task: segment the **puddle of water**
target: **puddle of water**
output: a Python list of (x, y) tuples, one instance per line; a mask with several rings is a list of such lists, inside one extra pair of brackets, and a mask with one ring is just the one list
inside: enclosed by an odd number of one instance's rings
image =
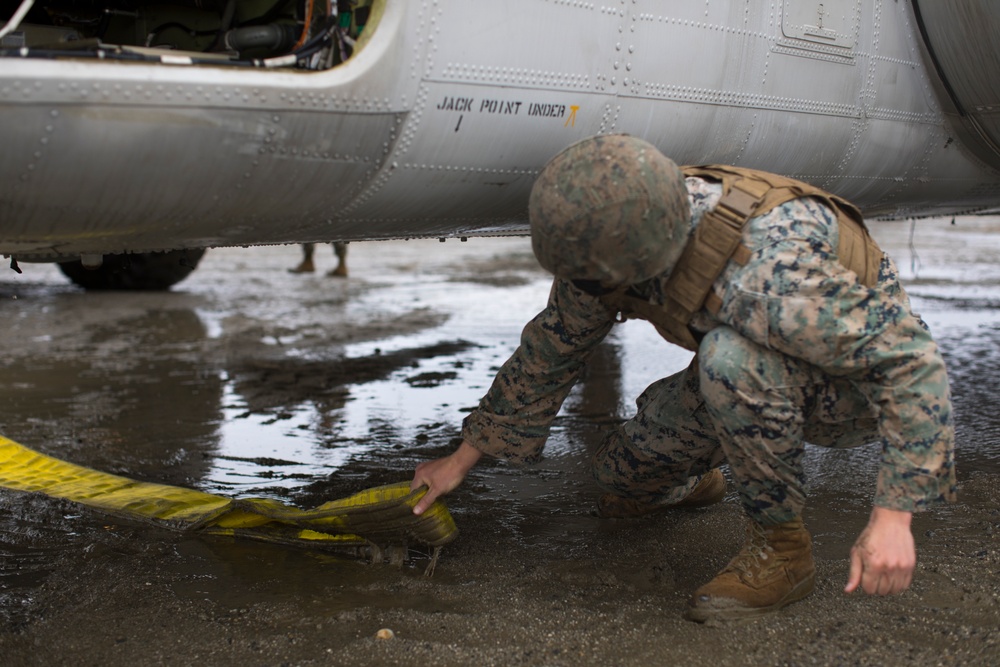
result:
[[(522, 326), (545, 304), (550, 282), (546, 275), (523, 260), (528, 242), (504, 240), (495, 251), (471, 244), (440, 258), (403, 244), (373, 244), (379, 255), (352, 267), (358, 278), (342, 281), (286, 276), (283, 256), (273, 249), (253, 249), (241, 261), (256, 278), (245, 282), (231, 266), (234, 250), (175, 295), (114, 295), (119, 319), (97, 314), (108, 295), (84, 295), (64, 286), (60, 278), (21, 290), (29, 304), (18, 311), (18, 329), (35, 347), (66, 351), (39, 365), (36, 355), (7, 363), (12, 412), (6, 419), (21, 423), (10, 435), (31, 434), (31, 423), (55, 433), (55, 413), (68, 410), (84, 419), (89, 412), (105, 410), (76, 447), (85, 464), (152, 479), (181, 482), (232, 495), (271, 495), (279, 498), (367, 459), (406, 478), (414, 459), (396, 456), (395, 449), (426, 441), (444, 447), (492, 381), (495, 371), (517, 347)], [(959, 422), (960, 465), (995, 470), (1000, 466), (1000, 426), (992, 410), (995, 379), (1000, 371), (1000, 278), (996, 235), (938, 225), (918, 230), (916, 248), (906, 227), (876, 225), (877, 236), (898, 259), (914, 304), (941, 343), (951, 371)], [(569, 397), (546, 451), (546, 469), (580, 481), (567, 485), (569, 495), (588, 483), (586, 449), (599, 439), (593, 433), (634, 413), (634, 400), (650, 382), (685, 368), (692, 354), (663, 342), (648, 323), (630, 322), (616, 328), (585, 378)], [(331, 359), (366, 360), (435, 347), (444, 341), (465, 342), (458, 350), (418, 355), (383, 374), (345, 382), (332, 399), (326, 386), (307, 389), (280, 404), (255, 407), (224, 360), (212, 360), (224, 368), (205, 375), (197, 346), (220, 344), (231, 331), (234, 317), (272, 358), (305, 364)], [(878, 458), (877, 447), (844, 453), (812, 448), (806, 459), (807, 473), (818, 487), (859, 487), (857, 479), (843, 480), (843, 469), (873, 480)], [(389, 323), (416, 310), (433, 314), (422, 329), (393, 336), (391, 325), (371, 340), (315, 345), (332, 322), (370, 324), (373, 314)], [(493, 481), (497, 494), (516, 492), (524, 499), (551, 493), (551, 480), (541, 477), (515, 484), (502, 476)], [(81, 312), (75, 336), (54, 335), (47, 321), (67, 321), (82, 301), (94, 304)], [(73, 350), (86, 350), (89, 340), (107, 351), (85, 363)], [(186, 461), (182, 471), (164, 468), (163, 462)], [(500, 270), (503, 280), (484, 280)], [(302, 366), (304, 373), (327, 368)]]
[[(207, 479), (239, 489), (292, 488), (306, 476), (322, 477), (356, 457), (394, 443), (412, 443), (430, 423), (457, 424), (488, 388), (496, 369), (517, 346), (521, 328), (545, 303), (550, 280), (541, 272), (527, 273), (525, 284), (496, 286), (462, 283), (445, 271), (422, 271), (419, 282), (385, 276), (380, 279), (396, 282), (391, 289), (367, 290), (344, 305), (348, 319), (361, 319), (372, 311), (404, 313), (415, 306), (449, 314), (444, 324), (416, 333), (345, 345), (342, 351), (347, 358), (359, 358), (433, 345), (443, 340), (468, 340), (476, 345), (459, 353), (421, 359), (378, 380), (348, 386), (344, 405), (328, 411), (307, 402), (284, 406), (285, 419), (256, 416), (236, 420), (241, 410), (238, 399), (227, 389), (225, 405), (230, 405), (220, 423), (218, 461)], [(990, 261), (996, 252), (982, 250), (995, 235), (971, 235), (959, 241), (971, 253), (960, 267), (940, 268), (941, 254), (912, 248), (906, 228), (888, 228), (889, 245), (905, 240), (900, 264), (905, 277), (911, 264), (920, 270), (906, 280), (913, 302), (941, 343), (952, 369), (953, 385), (989, 386), (993, 370), (979, 358), (1000, 350), (1000, 273)], [(600, 400), (587, 399), (587, 384), (576, 387), (563, 412), (599, 419), (624, 419), (634, 412), (634, 400), (650, 382), (685, 368), (692, 354), (663, 342), (653, 328), (642, 322), (630, 322), (615, 329), (607, 344), (614, 350), (602, 371)], [(845, 466), (864, 475), (874, 475), (878, 460), (877, 446), (844, 454), (814, 448), (806, 458), (807, 473), (821, 485), (831, 482)], [(975, 427), (963, 426), (963, 439), (977, 444), (961, 457), (973, 465), (993, 467), (1000, 458), (1000, 441), (988, 415), (971, 409), (961, 391), (956, 393), (956, 409), (974, 418)], [(562, 436), (567, 426), (557, 421), (546, 454), (549, 459), (581, 456), (572, 434)], [(289, 458), (298, 465), (280, 469), (238, 459)], [(289, 356), (296, 356), (294, 339), (287, 339)], [(906, 252), (919, 253), (920, 262), (908, 262)], [(953, 230), (940, 228), (929, 232), (947, 234)]]
[[(458, 343), (458, 352), (429, 355), (414, 354), (412, 360), (381, 378), (347, 382), (343, 387), (344, 396), (332, 406), (320, 401), (304, 400), (249, 414), (247, 402), (229, 382), (225, 384), (222, 416), (217, 425), (219, 442), (213, 449), (211, 467), (202, 485), (206, 490), (221, 489), (237, 494), (266, 495), (303, 485), (307, 479), (324, 479), (353, 459), (399, 444), (416, 443), (429, 424), (451, 424), (456, 430), (466, 412), (477, 404), (499, 366), (517, 346), (522, 325), (544, 305), (550, 281), (540, 275), (518, 287), (472, 286), (451, 281), (446, 275), (422, 275), (419, 285), (408, 279), (392, 289), (366, 291), (346, 306), (345, 318), (360, 321), (373, 312), (402, 314), (416, 307), (447, 313), (446, 323), (422, 331), (344, 345), (340, 350), (345, 360), (377, 360), (442, 345), (442, 341), (470, 339), (476, 343)], [(284, 354), (290, 359), (306, 358), (289, 338)], [(276, 465), (270, 458), (293, 463)]]
[(261, 490), (278, 488), (291, 489), (302, 485), (303, 481), (332, 472), (343, 465), (356, 452), (352, 447), (335, 450), (321, 447), (313, 434), (314, 424), (318, 415), (307, 406), (286, 406), (278, 417), (248, 413), (246, 405), (234, 390), (231, 383), (225, 383), (223, 395), (223, 409), (218, 428), (218, 440), (211, 457), (211, 464), (201, 484), (202, 489), (234, 496), (259, 494)]

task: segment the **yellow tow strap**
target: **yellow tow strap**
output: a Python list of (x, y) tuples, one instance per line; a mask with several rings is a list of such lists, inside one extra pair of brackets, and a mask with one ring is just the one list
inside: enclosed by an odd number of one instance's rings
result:
[(444, 504), (439, 500), (418, 517), (411, 510), (427, 490), (410, 491), (408, 482), (372, 488), (345, 498), (328, 502), (312, 510), (303, 510), (264, 498), (230, 499), (186, 488), (137, 481), (72, 464), (40, 453), (0, 436), (0, 486), (27, 492), (37, 492), (83, 504), (112, 515), (144, 521), (177, 530), (243, 537), (271, 542), (327, 547), (369, 547), (378, 552), (379, 547), (413, 542), (438, 548), (457, 537), (457, 526)]

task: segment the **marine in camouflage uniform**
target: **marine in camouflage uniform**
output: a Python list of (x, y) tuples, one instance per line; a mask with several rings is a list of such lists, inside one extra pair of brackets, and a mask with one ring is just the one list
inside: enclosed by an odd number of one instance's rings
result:
[[(883, 449), (873, 505), (907, 516), (911, 513), (954, 498), (953, 429), (947, 376), (941, 356), (924, 323), (911, 310), (891, 259), (883, 255), (877, 283), (870, 289), (838, 261), (838, 220), (834, 211), (817, 199), (800, 197), (747, 220), (742, 241), (751, 253), (743, 265), (730, 261), (711, 288), (722, 304), (715, 313), (702, 309), (689, 325), (701, 340), (688, 369), (650, 385), (637, 400), (638, 414), (608, 434), (594, 461), (596, 480), (608, 493), (599, 505), (604, 515), (619, 516), (720, 500), (724, 489), (718, 466), (728, 464), (749, 520), (747, 545), (721, 574), (694, 594), (687, 613), (694, 620), (737, 618), (772, 611), (807, 595), (814, 586), (810, 539), (800, 520), (805, 500), (802, 461), (805, 443), (846, 448), (880, 440)], [(542, 263), (556, 274), (546, 308), (525, 326), (519, 348), (500, 370), (489, 391), (463, 425), (463, 446), (520, 463), (539, 459), (552, 421), (592, 352), (619, 319), (603, 294), (626, 282), (634, 295), (654, 304), (664, 303), (668, 277), (679, 252), (671, 233), (685, 239), (722, 197), (722, 185), (712, 180), (659, 173), (647, 164), (604, 164), (597, 162), (598, 175), (577, 173), (584, 186), (570, 191), (569, 218), (580, 219), (572, 207), (619, 210), (637, 198), (627, 192), (605, 206), (588, 199), (604, 179), (665, 181), (683, 189), (682, 201), (669, 194), (663, 215), (682, 221), (653, 242), (672, 246), (664, 254), (641, 239), (587, 236), (594, 219), (562, 226), (563, 237), (532, 220), (533, 246)], [(908, 585), (910, 571), (863, 583), (868, 592), (897, 592)], [(589, 139), (616, 155), (614, 142), (641, 142), (624, 136)], [(869, 547), (864, 533), (855, 548), (860, 569)], [(581, 260), (549, 257), (575, 247)], [(556, 215), (533, 205), (532, 216)], [(650, 265), (667, 269), (648, 276)]]

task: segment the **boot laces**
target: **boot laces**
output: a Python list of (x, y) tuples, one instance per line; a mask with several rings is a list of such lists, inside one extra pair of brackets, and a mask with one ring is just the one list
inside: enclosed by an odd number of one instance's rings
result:
[(756, 577), (765, 578), (779, 565), (777, 559), (773, 558), (774, 549), (768, 542), (767, 533), (763, 527), (751, 520), (747, 532), (747, 540), (740, 552), (733, 560), (730, 567), (739, 571), (751, 579)]

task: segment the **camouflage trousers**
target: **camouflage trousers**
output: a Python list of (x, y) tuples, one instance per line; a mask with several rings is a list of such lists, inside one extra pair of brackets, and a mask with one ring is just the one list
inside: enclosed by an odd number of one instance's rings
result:
[(801, 463), (805, 442), (832, 447), (853, 447), (878, 439), (877, 423), (865, 397), (848, 381), (827, 376), (806, 362), (758, 346), (729, 327), (718, 327), (707, 334), (697, 355), (686, 370), (650, 385), (637, 400), (637, 415), (607, 435), (593, 462), (598, 485), (613, 493), (648, 502), (679, 500), (688, 494), (704, 473), (727, 462), (748, 516), (765, 525), (785, 522), (801, 514), (805, 501), (804, 482)]
[(594, 460), (596, 480), (606, 490), (645, 501), (682, 499), (708, 470), (727, 462), (748, 515), (764, 525), (782, 523), (801, 514), (805, 501), (802, 461), (805, 442), (830, 447), (851, 447), (882, 439), (883, 455), (874, 502), (886, 507), (911, 511), (944, 496), (953, 477), (953, 433), (947, 377), (942, 359), (922, 320), (911, 311), (892, 260), (884, 256), (876, 288), (867, 289), (827, 251), (837, 244), (818, 214), (794, 216), (789, 224), (751, 227), (761, 245), (746, 267), (730, 267), (714, 285), (724, 302), (688, 369), (650, 385), (637, 401), (637, 414), (609, 435)]

